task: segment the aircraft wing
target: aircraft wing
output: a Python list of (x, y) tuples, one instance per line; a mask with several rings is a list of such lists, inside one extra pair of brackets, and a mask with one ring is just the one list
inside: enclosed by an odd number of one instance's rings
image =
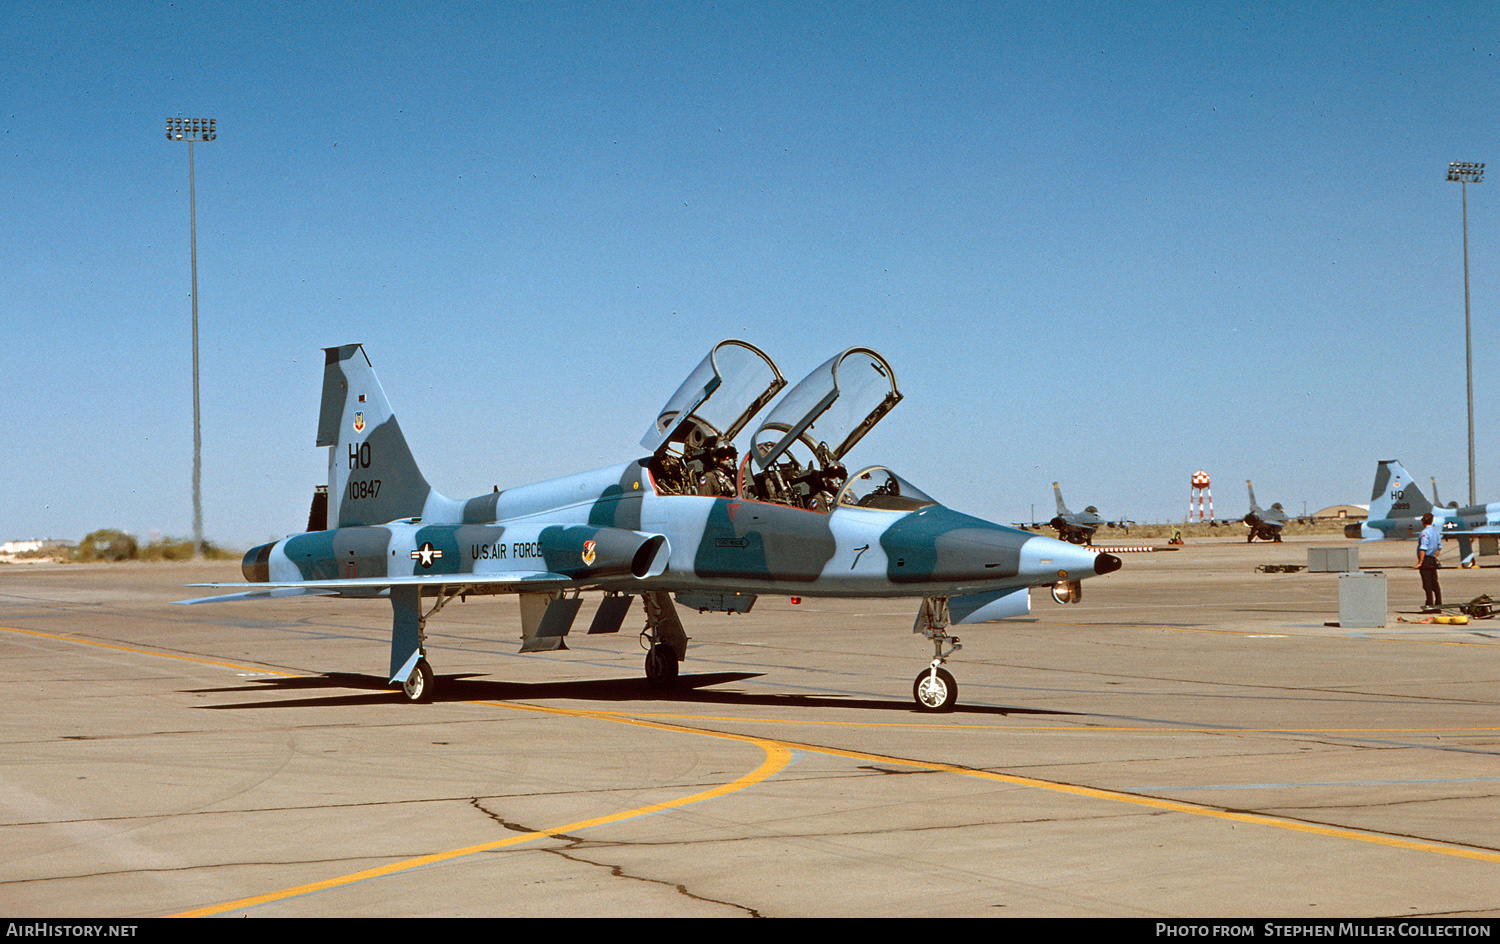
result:
[(195, 584), (190, 586), (209, 588), (240, 588), (241, 592), (174, 602), (182, 605), (264, 599), (303, 595), (319, 595), (328, 596), (344, 594), (375, 595), (395, 587), (482, 587), (491, 593), (524, 592), (538, 592), (565, 587), (571, 588), (583, 586), (585, 582), (562, 574), (542, 571), (511, 571), (506, 573), (483, 574), (466, 573), (375, 577), (258, 584)]
[[(189, 605), (210, 602), (229, 602), (278, 598), (305, 595), (329, 596), (336, 595), (336, 591), (301, 587), (279, 587), (258, 589), (224, 595), (218, 595), (187, 600), (173, 601), (177, 605)], [(192, 586), (215, 587), (243, 587), (247, 584), (205, 584)]]

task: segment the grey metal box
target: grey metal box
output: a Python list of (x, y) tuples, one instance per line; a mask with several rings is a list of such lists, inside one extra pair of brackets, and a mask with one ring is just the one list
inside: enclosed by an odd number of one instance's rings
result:
[(1358, 572), (1354, 573), (1341, 573), (1339, 577), (1339, 624), (1341, 628), (1378, 628), (1385, 627), (1388, 601), (1386, 574), (1382, 572)]
[(1358, 546), (1340, 546), (1338, 547), (1316, 547), (1308, 548), (1308, 571), (1313, 573), (1324, 572), (1354, 572), (1359, 570)]

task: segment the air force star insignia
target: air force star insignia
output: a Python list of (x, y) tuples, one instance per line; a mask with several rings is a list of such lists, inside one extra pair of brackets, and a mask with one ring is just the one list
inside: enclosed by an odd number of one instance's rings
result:
[(443, 558), (443, 553), (440, 549), (436, 549), (430, 542), (425, 542), (420, 548), (412, 551), (410, 556), (412, 560), (418, 561), (423, 569), (429, 569), (433, 566), (435, 559)]

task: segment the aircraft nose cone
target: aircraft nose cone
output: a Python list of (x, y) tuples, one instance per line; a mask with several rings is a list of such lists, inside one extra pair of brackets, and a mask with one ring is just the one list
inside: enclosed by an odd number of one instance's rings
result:
[(1094, 564), (1094, 570), (1097, 575), (1103, 575), (1111, 573), (1120, 569), (1122, 565), (1122, 560), (1118, 556), (1106, 553), (1101, 553), (1096, 556)]

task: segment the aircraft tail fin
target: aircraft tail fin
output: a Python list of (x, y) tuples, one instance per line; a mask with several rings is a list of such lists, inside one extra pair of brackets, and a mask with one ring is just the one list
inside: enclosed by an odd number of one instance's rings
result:
[(332, 527), (380, 524), (403, 518), (430, 517), (430, 511), (451, 503), (433, 490), (420, 471), (365, 352), (359, 343), (325, 349), (325, 367), (317, 446), (330, 446), (327, 523)]
[(1053, 485), (1056, 499), (1057, 513), (1060, 517), (1071, 513), (1066, 508), (1060, 490), (1058, 483), (1054, 481)]
[(1368, 519), (1372, 521), (1391, 518), (1418, 517), (1432, 510), (1433, 506), (1421, 492), (1400, 462), (1396, 460), (1382, 460), (1378, 465), (1371, 496)]
[(1259, 511), (1259, 507), (1255, 498), (1252, 481), (1247, 480), (1247, 486), (1250, 508), (1252, 513)]

